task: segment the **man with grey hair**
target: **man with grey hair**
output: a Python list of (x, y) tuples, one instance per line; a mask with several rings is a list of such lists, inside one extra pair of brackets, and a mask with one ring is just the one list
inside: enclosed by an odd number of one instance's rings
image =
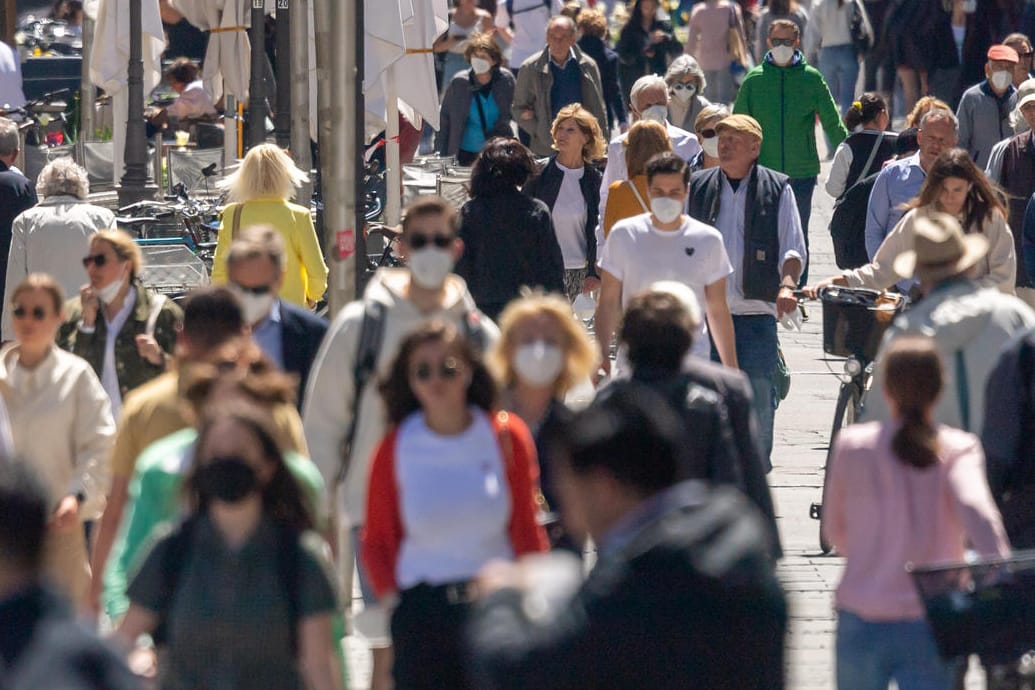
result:
[(538, 156), (548, 156), (553, 152), (551, 126), (558, 112), (570, 103), (579, 103), (597, 119), (602, 132), (607, 132), (607, 120), (600, 74), (597, 64), (577, 47), (577, 31), (574, 21), (565, 16), (556, 16), (549, 21), (546, 33), (547, 47), (525, 60), (518, 72), (511, 112), (518, 125), (530, 138), (528, 146)]
[(245, 320), (250, 324), (255, 342), (280, 369), (299, 377), (298, 405), (301, 405), (310, 370), (328, 326), (327, 322), (308, 311), (280, 299), (279, 291), (283, 283), (286, 259), (284, 243), (277, 231), (270, 225), (255, 225), (243, 229), (230, 245), (227, 261), (229, 285), (241, 301)]
[(918, 194), (926, 177), (926, 172), (940, 154), (956, 146), (958, 138), (958, 121), (951, 111), (935, 107), (921, 118), (917, 136), (919, 150), (916, 154), (889, 164), (878, 175), (869, 198), (865, 231), (865, 244), (868, 257), (872, 260), (883, 241), (905, 213), (905, 204)]
[[(1, 260), (10, 252), (12, 232), (12, 225), (18, 215), (36, 204), (37, 197), (30, 181), (19, 171), (12, 168), (20, 150), (20, 139), (17, 126), (12, 120), (0, 117), (0, 271), (6, 272), (6, 261)], [(4, 293), (0, 291), (0, 304), (6, 304)], [(0, 285), (6, 285), (6, 275), (4, 280), (0, 280)]]
[[(701, 147), (695, 135), (672, 124), (668, 121), (669, 86), (664, 78), (654, 74), (644, 76), (636, 80), (631, 88), (629, 108), (632, 123), (642, 119), (653, 120), (665, 125), (674, 152), (686, 161), (690, 161), (701, 151)], [(624, 180), (628, 178), (624, 152), (627, 133), (622, 133), (610, 141), (607, 152), (607, 165), (605, 169), (600, 190), (600, 203), (601, 217), (606, 206), (610, 185), (614, 182)], [(599, 247), (605, 245), (601, 225), (597, 226), (597, 242)]]
[[(59, 158), (46, 165), (37, 179), (36, 192), (43, 201), (21, 213), (11, 223), (5, 262), (1, 262), (5, 269), (4, 286), (7, 295), (30, 273), (43, 272), (54, 277), (67, 295), (76, 295), (88, 279), (81, 259), (88, 253), (90, 237), (97, 230), (115, 227), (115, 215), (110, 210), (88, 203), (89, 185), (87, 171), (69, 158)], [(3, 340), (13, 339), (13, 328), (10, 305), (4, 300), (1, 335)]]

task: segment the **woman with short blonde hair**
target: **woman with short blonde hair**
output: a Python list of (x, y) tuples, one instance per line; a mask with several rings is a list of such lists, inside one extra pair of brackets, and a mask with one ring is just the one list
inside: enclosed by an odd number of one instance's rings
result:
[(287, 250), (287, 265), (279, 296), (301, 307), (312, 307), (322, 299), (327, 287), (328, 268), (325, 263), (309, 207), (289, 202), (299, 186), (308, 180), (308, 176), (296, 167), (288, 154), (274, 144), (261, 144), (249, 150), (237, 171), (219, 185), (229, 191), (233, 202), (223, 209), (211, 277), (214, 284), (227, 283), (227, 256), (231, 244), (242, 228), (261, 223), (271, 225), (279, 232)]
[(665, 126), (649, 120), (640, 120), (632, 125), (625, 141), (625, 159), (627, 167), (627, 179), (613, 182), (610, 186), (602, 226), (605, 239), (615, 223), (622, 219), (650, 211), (646, 172), (646, 164), (655, 154), (672, 151), (672, 146)]
[(523, 419), (529, 427), (536, 443), (539, 460), (542, 491), (548, 512), (558, 518), (548, 529), (552, 547), (570, 550), (581, 556), (581, 545), (564, 532), (558, 520), (563, 509), (553, 487), (550, 449), (547, 441), (555, 432), (556, 427), (572, 414), (564, 403), (565, 395), (581, 382), (587, 381), (597, 367), (597, 351), (582, 325), (574, 318), (571, 307), (559, 296), (534, 293), (511, 302), (503, 312), (500, 319), (501, 338), (488, 356), (488, 364), (502, 384), (501, 407)]
[(556, 152), (546, 163), (541, 172), (526, 184), (523, 189), (526, 194), (542, 201), (550, 208), (554, 229), (564, 262), (564, 285), (566, 294), (571, 302), (579, 295), (599, 288), (599, 277), (596, 270), (596, 256), (597, 252), (595, 230), (599, 217), (599, 190), (603, 174), (592, 164), (603, 155), (606, 143), (596, 118), (579, 103), (573, 103), (561, 108), (551, 125), (552, 147)]

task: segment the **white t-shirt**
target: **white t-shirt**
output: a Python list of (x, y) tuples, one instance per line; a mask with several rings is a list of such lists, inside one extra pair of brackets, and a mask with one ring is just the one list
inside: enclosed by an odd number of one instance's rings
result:
[(561, 0), (550, 0), (551, 8), (547, 7), (544, 0), (513, 0), (513, 15), (508, 11), (505, 0), (499, 0), (495, 22), (496, 28), (509, 28), (513, 22), (513, 37), (509, 64), (515, 72), (526, 59), (546, 48), (546, 28), (552, 16), (560, 14), (562, 7)]
[(436, 585), (473, 579), (484, 565), (494, 559), (512, 560), (514, 555), (508, 531), (511, 514), (510, 491), (499, 444), (488, 416), (480, 410), (472, 409), (473, 422), (467, 430), (455, 436), (442, 436), (427, 428), (422, 412), (414, 413), (401, 423), (397, 437), (395, 468), (404, 537), (397, 562), (397, 581), (401, 590), (423, 582)]
[[(115, 346), (118, 335), (135, 307), (136, 297), (136, 291), (131, 287), (127, 293), (122, 306), (111, 321), (106, 324), (106, 337), (101, 379), (102, 384), (110, 399), (113, 418), (118, 421), (120, 417), (122, 399), (120, 385), (119, 385), (115, 355)], [(105, 318), (103, 312), (99, 310), (98, 317)]]
[[(720, 233), (712, 227), (686, 216), (681, 227), (673, 231), (660, 230), (651, 223), (651, 214), (641, 214), (620, 221), (614, 225), (604, 244), (599, 266), (622, 282), (622, 304), (623, 310), (632, 297), (648, 288), (655, 282), (669, 280), (681, 282), (693, 290), (703, 311), (706, 303), (704, 289), (709, 285), (732, 274), (733, 270)], [(694, 338), (692, 353), (708, 359), (710, 350), (706, 322), (703, 317)]]
[(584, 167), (573, 169), (565, 167), (558, 162), (557, 167), (563, 174), (562, 182), (551, 213), (557, 239), (561, 249), (566, 270), (585, 268), (587, 262), (585, 228), (587, 213), (586, 202), (581, 191), (580, 182), (584, 174)]

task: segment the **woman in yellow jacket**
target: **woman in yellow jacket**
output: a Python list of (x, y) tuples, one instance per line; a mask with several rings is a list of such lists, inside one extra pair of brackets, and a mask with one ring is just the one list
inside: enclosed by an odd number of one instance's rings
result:
[(274, 144), (262, 144), (251, 149), (246, 155), (239, 169), (221, 184), (229, 191), (232, 202), (223, 209), (211, 276), (213, 284), (227, 283), (227, 257), (234, 235), (242, 228), (257, 224), (270, 225), (280, 233), (287, 249), (284, 280), (279, 292), (281, 298), (303, 307), (311, 307), (321, 300), (327, 287), (328, 269), (324, 260), (309, 209), (288, 201), (300, 185), (308, 180), (306, 175), (295, 167), (289, 155)]

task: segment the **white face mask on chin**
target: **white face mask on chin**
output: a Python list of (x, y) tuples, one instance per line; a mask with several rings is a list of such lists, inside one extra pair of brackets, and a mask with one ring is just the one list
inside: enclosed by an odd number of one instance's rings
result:
[(104, 287), (96, 290), (97, 297), (103, 304), (108, 305), (112, 303), (116, 298), (119, 291), (122, 288), (125, 278), (123, 277), (116, 280)]
[(272, 291), (267, 292), (263, 294), (256, 294), (244, 291), (238, 291), (238, 296), (240, 300), (245, 320), (250, 324), (256, 324), (263, 320), (270, 314), (275, 298)]
[(666, 123), (668, 115), (668, 110), (666, 105), (652, 105), (643, 111), (640, 116), (640, 120), (651, 120), (664, 125)]
[(431, 247), (409, 252), (408, 264), (413, 281), (418, 285), (426, 289), (438, 289), (443, 285), (454, 265), (454, 260), (451, 251)]

